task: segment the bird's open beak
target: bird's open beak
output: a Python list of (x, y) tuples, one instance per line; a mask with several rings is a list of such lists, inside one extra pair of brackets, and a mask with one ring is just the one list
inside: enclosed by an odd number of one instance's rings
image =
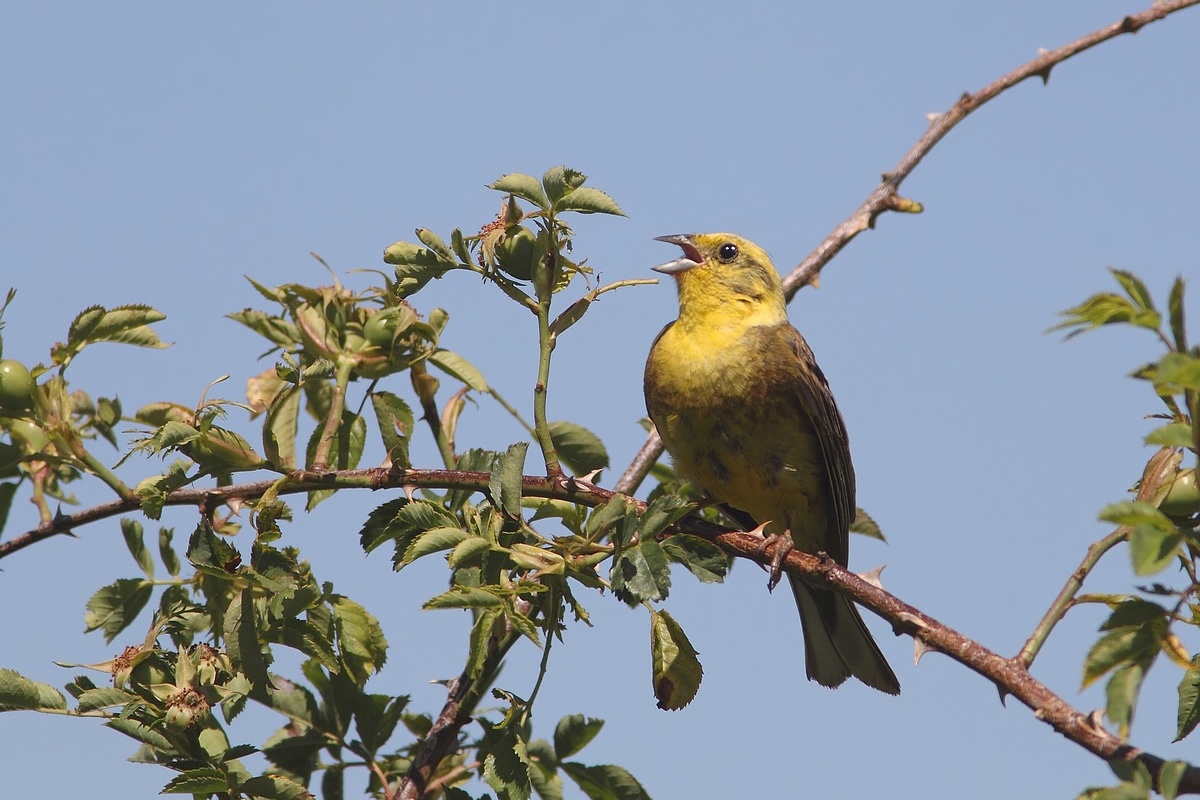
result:
[(677, 274), (693, 268), (703, 263), (703, 258), (693, 243), (691, 234), (678, 234), (658, 237), (654, 240), (675, 244), (681, 247), (683, 251), (683, 257), (652, 268), (655, 271), (670, 275)]

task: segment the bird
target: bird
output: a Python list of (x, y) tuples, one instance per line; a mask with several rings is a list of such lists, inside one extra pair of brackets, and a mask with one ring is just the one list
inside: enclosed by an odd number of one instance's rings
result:
[[(656, 237), (683, 249), (682, 257), (652, 269), (675, 278), (679, 304), (678, 318), (666, 326), (654, 341), (645, 367), (644, 388), (647, 411), (675, 465), (676, 472), (709, 494), (737, 524), (749, 531), (761, 528), (765, 547), (774, 541), (776, 560), (770, 587), (778, 580), (782, 560), (793, 547), (812, 554), (824, 552), (844, 567), (848, 562), (849, 528), (856, 512), (855, 479), (846, 429), (827, 381), (802, 335), (789, 322), (781, 279), (766, 251), (751, 241), (730, 233), (699, 233)], [(852, 676), (883, 693), (899, 695), (900, 684), (850, 598), (799, 577), (788, 575), (803, 627), (807, 678), (834, 689)]]

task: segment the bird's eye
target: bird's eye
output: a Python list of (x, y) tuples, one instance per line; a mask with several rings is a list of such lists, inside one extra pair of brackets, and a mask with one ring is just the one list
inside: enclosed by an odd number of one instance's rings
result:
[(727, 242), (721, 245), (718, 250), (718, 256), (721, 261), (727, 263), (732, 261), (738, 256), (739, 250), (735, 244)]

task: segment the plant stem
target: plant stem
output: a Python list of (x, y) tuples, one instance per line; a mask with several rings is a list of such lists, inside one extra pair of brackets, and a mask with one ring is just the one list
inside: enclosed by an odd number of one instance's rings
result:
[[(547, 475), (554, 477), (562, 475), (562, 471), (552, 439), (547, 418), (547, 390), (553, 346), (550, 331), (550, 299), (551, 292), (549, 287), (539, 301), (538, 316), (539, 362), (537, 380), (534, 391), (534, 432), (543, 453)], [(547, 280), (552, 280), (553, 270), (547, 269)]]
[(419, 361), (412, 364), (410, 368), (410, 377), (423, 412), (422, 418), (426, 421), (437, 445), (444, 465), (448, 469), (453, 469), (457, 463), (452, 443), (443, 428), (435, 396), (439, 381), (427, 371), (424, 362)]
[(345, 409), (345, 398), (348, 385), (355, 363), (349, 359), (339, 359), (337, 363), (336, 382), (330, 406), (318, 444), (314, 454), (312, 469), (319, 472), (327, 469), (329, 465), (329, 458), (333, 443), (337, 436)]

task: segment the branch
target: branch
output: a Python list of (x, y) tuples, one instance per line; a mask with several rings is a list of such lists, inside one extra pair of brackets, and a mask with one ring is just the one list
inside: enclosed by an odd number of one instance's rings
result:
[[(1105, 760), (1142, 761), (1155, 777), (1165, 761), (1121, 742), (1101, 726), (1099, 720), (1080, 712), (1029, 674), (1022, 654), (1006, 659), (845, 569), (823, 554), (813, 555), (793, 550), (784, 562), (785, 570), (843, 593), (890, 622), (897, 635), (908, 634), (995, 683), (1002, 696), (1013, 695), (1065, 737)], [(392, 489), (409, 490), (417, 488), (464, 489), (487, 493), (490, 483), (490, 472), (374, 468), (316, 473), (298, 472), (278, 494), (291, 494), (328, 488)], [(470, 709), (485, 681), (463, 674), (449, 684), (449, 696), (397, 796), (412, 800), (454, 743), (461, 728), (470, 721)], [(70, 515), (63, 515), (0, 545), (0, 559), (41, 540), (72, 531), (74, 527), (139, 509), (138, 499), (113, 501)], [(762, 538), (691, 517), (678, 522), (674, 531), (694, 534), (712, 541), (730, 555), (770, 565), (773, 549), (762, 550)], [(606, 502), (617, 493), (571, 477), (522, 476), (522, 493), (527, 496), (561, 499), (594, 507)], [(190, 489), (173, 492), (166, 499), (167, 506), (195, 506), (208, 510), (234, 499), (257, 499), (278, 483), (267, 481), (209, 489)], [(1179, 794), (1200, 794), (1200, 769), (1188, 766), (1180, 785)], [(509, 630), (489, 649), (488, 664), (501, 659), (518, 635)], [(647, 504), (633, 500), (640, 513)]]
[[(1126, 33), (1135, 33), (1146, 25), (1190, 6), (1196, 5), (1200, 0), (1174, 0), (1170, 2), (1157, 2), (1147, 9), (1084, 36), (1055, 50), (1046, 52), (1008, 73), (974, 93), (964, 93), (949, 110), (933, 118), (926, 132), (901, 159), (893, 169), (883, 174), (881, 183), (854, 213), (836, 227), (814, 250), (783, 279), (786, 297), (790, 300), (800, 288), (814, 282), (825, 265), (861, 232), (873, 227), (878, 216), (887, 210), (920, 211), (920, 206), (899, 196), (897, 189), (939, 141), (972, 112), (1012, 87), (1031, 77), (1040, 77), (1046, 83), (1054, 66), (1092, 47)], [(656, 431), (651, 431), (640, 451), (616, 485), (618, 490), (629, 494), (635, 491), (664, 450)]]
[[(825, 554), (813, 555), (793, 550), (785, 560), (785, 571), (837, 590), (889, 621), (897, 635), (907, 634), (995, 683), (1002, 697), (1012, 695), (1033, 711), (1035, 716), (1071, 741), (1105, 760), (1140, 761), (1147, 767), (1157, 787), (1157, 776), (1165, 760), (1124, 743), (1102, 727), (1099, 714), (1084, 715), (1028, 673), (1020, 657), (1004, 658), (840, 566)], [(729, 554), (753, 560), (764, 566), (771, 564), (771, 547), (763, 553), (761, 537), (741, 532), (713, 533), (692, 529), (692, 520), (686, 520), (689, 532), (710, 538)], [(1200, 768), (1188, 765), (1180, 782), (1178, 794), (1200, 794)]]

